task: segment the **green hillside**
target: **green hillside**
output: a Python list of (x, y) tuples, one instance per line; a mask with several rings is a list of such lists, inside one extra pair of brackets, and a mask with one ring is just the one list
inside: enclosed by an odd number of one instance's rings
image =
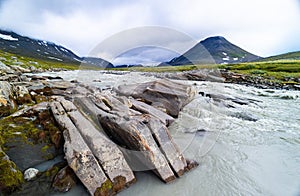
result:
[(291, 52), (279, 55), (268, 57), (261, 60), (263, 61), (268, 61), (283, 60), (300, 60), (300, 51), (296, 51), (298, 52)]

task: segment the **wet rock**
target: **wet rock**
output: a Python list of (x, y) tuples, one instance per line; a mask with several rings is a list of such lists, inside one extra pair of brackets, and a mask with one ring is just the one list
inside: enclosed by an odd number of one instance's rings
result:
[(192, 100), (196, 93), (196, 91), (193, 87), (186, 85), (169, 81), (170, 80), (159, 80), (157, 81), (144, 83), (140, 84), (128, 85), (122, 85), (118, 87), (117, 92), (122, 95), (131, 96), (148, 104), (167, 113), (168, 114), (173, 117), (177, 117), (181, 109), (188, 103)]
[(24, 175), (24, 179), (28, 181), (29, 181), (35, 178), (39, 172), (40, 171), (34, 168), (27, 168), (29, 169), (25, 170)]
[(231, 116), (244, 120), (251, 121), (255, 122), (259, 120), (258, 117), (254, 116), (255, 115), (244, 112), (239, 112), (234, 114)]
[(196, 161), (186, 159), (188, 160), (186, 160), (187, 164), (186, 171), (189, 171), (195, 168), (199, 165)]
[(176, 176), (182, 176), (184, 173), (186, 166), (187, 168), (187, 163), (183, 155), (180, 151), (176, 144), (174, 143), (169, 131), (165, 125), (159, 122), (159, 119), (158, 119), (154, 117), (144, 115), (143, 118), (143, 122), (147, 125), (151, 132), (156, 142), (159, 146), (162, 152), (165, 156), (168, 161), (170, 166), (174, 172)]
[[(8, 117), (4, 118), (0, 120), (0, 131), (1, 135), (4, 140), (3, 146), (6, 148), (6, 152), (10, 157), (16, 164), (20, 170), (24, 170), (30, 167), (32, 167), (47, 160), (54, 158), (59, 152), (58, 147), (51, 139), (52, 135), (51, 133), (54, 132), (57, 134), (58, 128), (53, 124), (53, 120), (50, 115), (46, 102), (41, 104), (25, 108), (19, 111)], [(41, 114), (45, 115), (47, 112), (47, 120), (43, 120), (41, 117)]]
[(55, 190), (61, 192), (68, 192), (71, 188), (75, 186), (77, 181), (76, 177), (72, 169), (68, 166), (66, 166), (58, 172), (53, 181), (52, 186), (54, 189)]
[(4, 81), (0, 81), (0, 117), (7, 116), (15, 111), (16, 111), (17, 107), (15, 100), (13, 99), (14, 95), (13, 92), (12, 87), (8, 82)]

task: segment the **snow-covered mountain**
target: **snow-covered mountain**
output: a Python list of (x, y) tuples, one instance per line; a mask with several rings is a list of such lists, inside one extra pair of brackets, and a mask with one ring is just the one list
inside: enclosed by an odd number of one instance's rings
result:
[(31, 57), (35, 58), (40, 59), (55, 61), (67, 63), (74, 63), (78, 64), (83, 63), (101, 67), (113, 67), (113, 65), (105, 60), (100, 58), (96, 58), (80, 57), (78, 56), (69, 49), (51, 42), (40, 40), (35, 39), (23, 36), (16, 33), (2, 30), (0, 30), (0, 51), (4, 51), (23, 56)]

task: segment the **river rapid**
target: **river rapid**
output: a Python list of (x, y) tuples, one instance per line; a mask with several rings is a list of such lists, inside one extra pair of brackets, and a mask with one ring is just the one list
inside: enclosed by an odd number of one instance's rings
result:
[[(146, 196), (155, 195), (159, 196), (174, 195), (182, 196), (199, 195), (211, 196), (218, 195), (257, 195), (300, 196), (300, 91), (261, 89), (234, 84), (192, 81), (178, 81), (195, 86), (200, 94), (182, 110), (179, 117), (169, 128), (174, 139), (187, 158), (195, 160), (199, 163), (198, 167), (170, 184), (165, 184), (149, 171), (136, 172), (137, 182), (129, 188), (117, 194), (121, 196), (132, 195)], [(114, 73), (103, 71), (68, 71), (53, 73), (44, 73), (43, 75), (59, 76), (66, 80), (74, 80), (96, 86), (102, 89), (113, 88), (121, 84), (129, 84), (157, 80), (154, 76), (149, 77), (137, 72), (118, 72)], [(82, 186), (77, 186), (65, 195), (88, 195)]]

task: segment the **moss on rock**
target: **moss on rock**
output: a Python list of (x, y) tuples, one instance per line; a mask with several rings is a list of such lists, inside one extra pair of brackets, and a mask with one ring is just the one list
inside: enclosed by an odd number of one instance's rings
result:
[(18, 170), (16, 166), (13, 162), (9, 160), (8, 156), (3, 152), (1, 148), (0, 149), (0, 188), (1, 192), (8, 193), (10, 193), (18, 188), (23, 182), (23, 176), (22, 172)]
[(102, 187), (97, 188), (94, 194), (94, 196), (105, 196), (112, 195), (113, 193), (113, 184), (109, 179), (105, 181), (101, 186)]

